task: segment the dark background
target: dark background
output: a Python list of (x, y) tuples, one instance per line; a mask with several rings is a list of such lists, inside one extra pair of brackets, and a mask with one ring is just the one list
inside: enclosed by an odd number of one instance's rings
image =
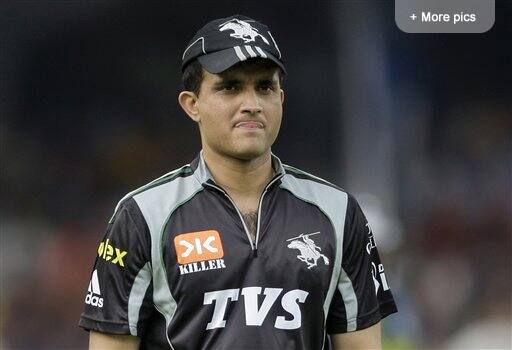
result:
[(0, 4), (1, 222), (1, 347), (8, 349), (70, 349), (87, 347), (87, 333), (77, 327), (96, 249), (117, 201), (126, 193), (193, 159), (201, 148), (197, 129), (175, 102), (180, 88), (180, 57), (187, 42), (202, 25), (212, 19), (240, 13), (262, 21), (270, 27), (282, 51), (287, 68), (283, 127), (273, 151), (284, 161), (342, 186), (360, 201), (372, 226), (400, 312), (384, 322), (385, 348), (423, 349), (511, 348), (511, 338), (512, 116), (512, 1), (497, 1), (495, 26), (484, 34), (405, 34), (395, 26), (393, 1), (382, 1), (234, 2), (205, 1), (135, 2), (113, 1), (70, 2), (14, 1)]

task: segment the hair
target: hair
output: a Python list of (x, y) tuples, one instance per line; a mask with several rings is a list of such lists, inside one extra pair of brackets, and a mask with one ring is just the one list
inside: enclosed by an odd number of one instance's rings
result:
[[(182, 78), (183, 91), (189, 91), (193, 92), (197, 95), (199, 94), (202, 81), (204, 77), (204, 73), (203, 68), (196, 58), (187, 65), (183, 71)], [(236, 65), (251, 65), (256, 64), (261, 65), (265, 67), (277, 68), (278, 72), (280, 85), (283, 86), (284, 77), (284, 73), (280, 67), (277, 64), (270, 60), (261, 58), (254, 58), (239, 63)]]
[(197, 96), (200, 90), (200, 86), (204, 77), (203, 69), (201, 65), (197, 59), (195, 59), (186, 66), (183, 72), (182, 76), (182, 80), (183, 90), (194, 92)]

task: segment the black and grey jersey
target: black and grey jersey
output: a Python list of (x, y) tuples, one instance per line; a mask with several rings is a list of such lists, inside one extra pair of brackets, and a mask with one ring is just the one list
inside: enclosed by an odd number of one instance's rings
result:
[(369, 327), (397, 310), (377, 250), (371, 229), (354, 197), (324, 180), (283, 164), (272, 155), (276, 176), (269, 182), (260, 198), (255, 239), (251, 236), (240, 212), (227, 193), (215, 183), (200, 153), (192, 163), (172, 172), (125, 196), (119, 203), (99, 246), (79, 325), (85, 329), (114, 334), (128, 334), (141, 337), (141, 349), (324, 349), (326, 334), (351, 332)]

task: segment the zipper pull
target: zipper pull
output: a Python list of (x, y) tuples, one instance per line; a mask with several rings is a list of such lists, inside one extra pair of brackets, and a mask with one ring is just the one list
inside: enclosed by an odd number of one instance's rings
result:
[(258, 252), (257, 254), (258, 250), (256, 247), (253, 251), (253, 258), (257, 258), (258, 256)]

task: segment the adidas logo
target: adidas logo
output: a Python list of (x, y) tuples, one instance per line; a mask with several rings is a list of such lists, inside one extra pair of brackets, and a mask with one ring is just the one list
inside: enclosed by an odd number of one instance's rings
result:
[(103, 307), (103, 298), (100, 297), (101, 295), (98, 278), (97, 274), (97, 270), (94, 270), (91, 280), (88, 287), (88, 294), (86, 295), (85, 302), (87, 304), (101, 308)]

